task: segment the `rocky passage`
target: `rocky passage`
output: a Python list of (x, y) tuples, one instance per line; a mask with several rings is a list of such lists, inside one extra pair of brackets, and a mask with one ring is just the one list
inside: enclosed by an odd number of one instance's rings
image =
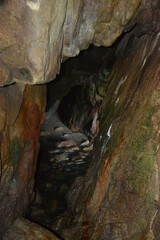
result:
[[(0, 239), (7, 240), (49, 240), (54, 239), (81, 240), (160, 240), (160, 83), (160, 0), (154, 0), (16, 0), (0, 1), (0, 180)], [(80, 51), (88, 48), (90, 44), (98, 46), (98, 50), (88, 54), (81, 54), (71, 62), (68, 58), (78, 55)], [(46, 121), (42, 128), (40, 137), (40, 125), (45, 119), (46, 94), (53, 111), (46, 113)], [(66, 73), (55, 78), (63, 63), (66, 67)], [(59, 120), (58, 115), (53, 115), (57, 111), (63, 119), (64, 125)], [(109, 47), (111, 51), (102, 54), (104, 47)], [(39, 154), (39, 136), (42, 148)], [(92, 131), (88, 134), (88, 125)], [(49, 233), (44, 227), (51, 229)], [(32, 222), (40, 223), (43, 227)], [(27, 213), (28, 206), (31, 211)], [(28, 215), (32, 221), (27, 220)], [(92, 145), (94, 139), (94, 149)], [(37, 165), (38, 153), (39, 160)], [(35, 185), (36, 195), (34, 193)]]
[(75, 180), (81, 182), (81, 178), (85, 175), (90, 163), (92, 150), (93, 150), (93, 143), (89, 140), (87, 136), (81, 133), (77, 132), (73, 132), (61, 122), (57, 113), (45, 121), (41, 128), (40, 146), (40, 150), (38, 160), (38, 169), (36, 175), (35, 198), (29, 212), (29, 218), (34, 221), (52, 230), (56, 230), (56, 218), (63, 217), (67, 218), (67, 194), (72, 185)]

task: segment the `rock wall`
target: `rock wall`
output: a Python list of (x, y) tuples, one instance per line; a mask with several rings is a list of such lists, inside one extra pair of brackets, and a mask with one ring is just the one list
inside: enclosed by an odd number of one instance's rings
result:
[(27, 85), (33, 85), (37, 83), (44, 83), (54, 79), (59, 70), (61, 62), (64, 58), (77, 55), (81, 49), (85, 49), (92, 43), (99, 45), (110, 45), (121, 33), (126, 24), (134, 14), (140, 5), (141, 0), (137, 0), (132, 3), (127, 2), (123, 0), (119, 1), (108, 1), (104, 0), (100, 1), (48, 0), (2, 0), (0, 6), (0, 86), (5, 88), (0, 88), (0, 139), (1, 157), (0, 161), (1, 169), (0, 200), (1, 204), (0, 209), (0, 234), (13, 222), (16, 217), (25, 213), (27, 207), (31, 197), (34, 183), (34, 175), (38, 150), (38, 143), (40, 123), (43, 118), (45, 102), (45, 93), (44, 86), (36, 86), (30, 87)]
[(1, 26), (0, 31), (0, 86), (11, 84), (13, 82), (17, 82), (29, 84), (44, 83), (53, 80), (59, 71), (61, 62), (64, 58), (74, 56), (78, 54), (80, 50), (88, 48), (89, 44), (109, 46), (120, 36), (124, 28), (124, 27), (133, 16), (143, 1), (139, 0), (130, 1), (122, 0), (69, 0), (12, 0), (8, 1), (1, 1), (0, 8), (0, 22)]
[(45, 100), (45, 86), (27, 86), (19, 84), (16, 84), (0, 89), (0, 111), (1, 115), (0, 144), (1, 155), (0, 192), (0, 236), (13, 221), (19, 216), (26, 213), (27, 207), (33, 196), (34, 176), (35, 173), (37, 156), (39, 148), (39, 142), (40, 124), (44, 118)]
[[(60, 63), (67, 58), (78, 54), (80, 50), (85, 49), (91, 44), (109, 46), (121, 35), (122, 31), (130, 31), (137, 22), (139, 27), (136, 33), (132, 32), (127, 35), (117, 51), (117, 61), (112, 71), (110, 79), (110, 85), (105, 103), (104, 103), (100, 134), (95, 146), (98, 152), (95, 152), (93, 165), (88, 174), (81, 194), (83, 201), (76, 201), (76, 207), (71, 204), (73, 211), (81, 217), (76, 227), (72, 233), (72, 239), (81, 239), (125, 239), (152, 239), (153, 233), (158, 240), (159, 234), (158, 226), (159, 206), (159, 145), (158, 141), (159, 133), (159, 89), (157, 85), (159, 70), (159, 35), (145, 35), (145, 33), (154, 34), (159, 31), (159, 0), (151, 1), (136, 0), (132, 1), (120, 0), (85, 0), (81, 1), (67, 0), (5, 0), (0, 2), (0, 130), (0, 163), (1, 167), (0, 198), (0, 237), (16, 218), (25, 214), (28, 204), (32, 198), (37, 155), (40, 124), (44, 117), (45, 99), (45, 86), (34, 84), (47, 82), (54, 79), (60, 68)], [(137, 17), (134, 21), (130, 21), (140, 7), (141, 9), (141, 19)], [(130, 24), (125, 27), (129, 20)]]
[[(150, 31), (147, 30), (147, 34), (140, 24), (122, 38), (116, 51), (116, 61), (111, 72), (109, 79), (109, 85), (103, 105), (101, 114), (100, 125), (100, 131), (95, 144), (92, 164), (85, 179), (80, 187), (75, 185), (68, 197), (68, 202), (73, 215), (78, 217), (76, 223), (74, 218), (72, 227), (69, 227), (72, 234), (72, 238), (68, 237), (68, 230), (61, 231), (66, 240), (70, 239), (93, 240), (143, 240), (153, 239), (158, 240), (160, 237), (159, 222), (160, 214), (159, 210), (160, 194), (160, 188), (159, 184), (160, 178), (159, 138), (160, 120), (160, 89), (159, 85), (160, 77), (160, 33), (155, 33), (153, 28), (149, 27)], [(144, 20), (144, 12), (142, 12), (141, 19)], [(159, 8), (159, 2), (156, 8)]]

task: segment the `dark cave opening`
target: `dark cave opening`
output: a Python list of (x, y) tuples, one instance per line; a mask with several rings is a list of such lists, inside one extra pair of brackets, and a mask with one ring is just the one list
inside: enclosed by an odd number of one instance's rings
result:
[(88, 136), (90, 138), (92, 138), (95, 132), (94, 133), (91, 129), (93, 128), (92, 125), (95, 117), (95, 124), (98, 119), (98, 115), (97, 110), (98, 106), (95, 104), (97, 106), (93, 106), (87, 98), (87, 93), (88, 85), (87, 83), (84, 89), (84, 85), (77, 85), (71, 88), (71, 89), (67, 96), (65, 96), (62, 100), (58, 109), (58, 112), (62, 120), (72, 131), (81, 132)]
[(108, 86), (108, 77), (114, 61), (114, 48), (99, 48), (91, 46), (88, 50), (82, 52), (78, 57), (68, 60), (63, 64), (61, 72), (53, 82), (48, 83), (47, 88), (47, 96), (46, 119), (41, 128), (40, 147), (36, 177), (35, 193), (35, 199), (32, 204), (28, 216), (30, 219), (56, 232), (57, 219), (61, 216), (67, 222), (68, 212), (67, 199), (71, 188), (75, 181), (81, 182), (89, 167), (92, 159), (92, 153), (94, 141), (99, 131), (99, 116), (102, 102)]
[(6, 1), (7, 0), (0, 0), (0, 6), (2, 6)]

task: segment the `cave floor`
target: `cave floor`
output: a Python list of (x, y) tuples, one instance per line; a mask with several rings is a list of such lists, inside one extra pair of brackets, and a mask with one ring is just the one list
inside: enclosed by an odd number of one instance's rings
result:
[(52, 230), (56, 230), (56, 220), (60, 217), (67, 216), (67, 201), (66, 201), (68, 192), (72, 185), (75, 180), (85, 175), (90, 163), (93, 145), (88, 139), (85, 135), (77, 132), (73, 132), (62, 123), (57, 115), (56, 115), (46, 120), (42, 127), (40, 142), (40, 150), (38, 160), (38, 166), (36, 176), (35, 194), (35, 198), (31, 206), (29, 213), (29, 218), (34, 221)]

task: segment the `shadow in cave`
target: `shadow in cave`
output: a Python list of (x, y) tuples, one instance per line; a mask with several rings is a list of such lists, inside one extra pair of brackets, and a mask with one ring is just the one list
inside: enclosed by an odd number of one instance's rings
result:
[(6, 1), (7, 0), (0, 0), (0, 6), (2, 6)]
[(68, 224), (68, 208), (67, 199), (74, 181), (81, 183), (86, 173), (91, 161), (94, 141), (99, 131), (99, 116), (101, 105), (109, 84), (108, 77), (114, 61), (114, 48), (99, 48), (91, 46), (87, 51), (83, 51), (77, 58), (70, 59), (63, 64), (61, 72), (54, 81), (48, 84), (47, 89), (47, 97), (46, 116), (45, 121), (41, 127), (40, 148), (38, 160), (38, 165), (36, 174), (35, 197), (30, 209), (28, 216), (31, 220), (55, 232)]

